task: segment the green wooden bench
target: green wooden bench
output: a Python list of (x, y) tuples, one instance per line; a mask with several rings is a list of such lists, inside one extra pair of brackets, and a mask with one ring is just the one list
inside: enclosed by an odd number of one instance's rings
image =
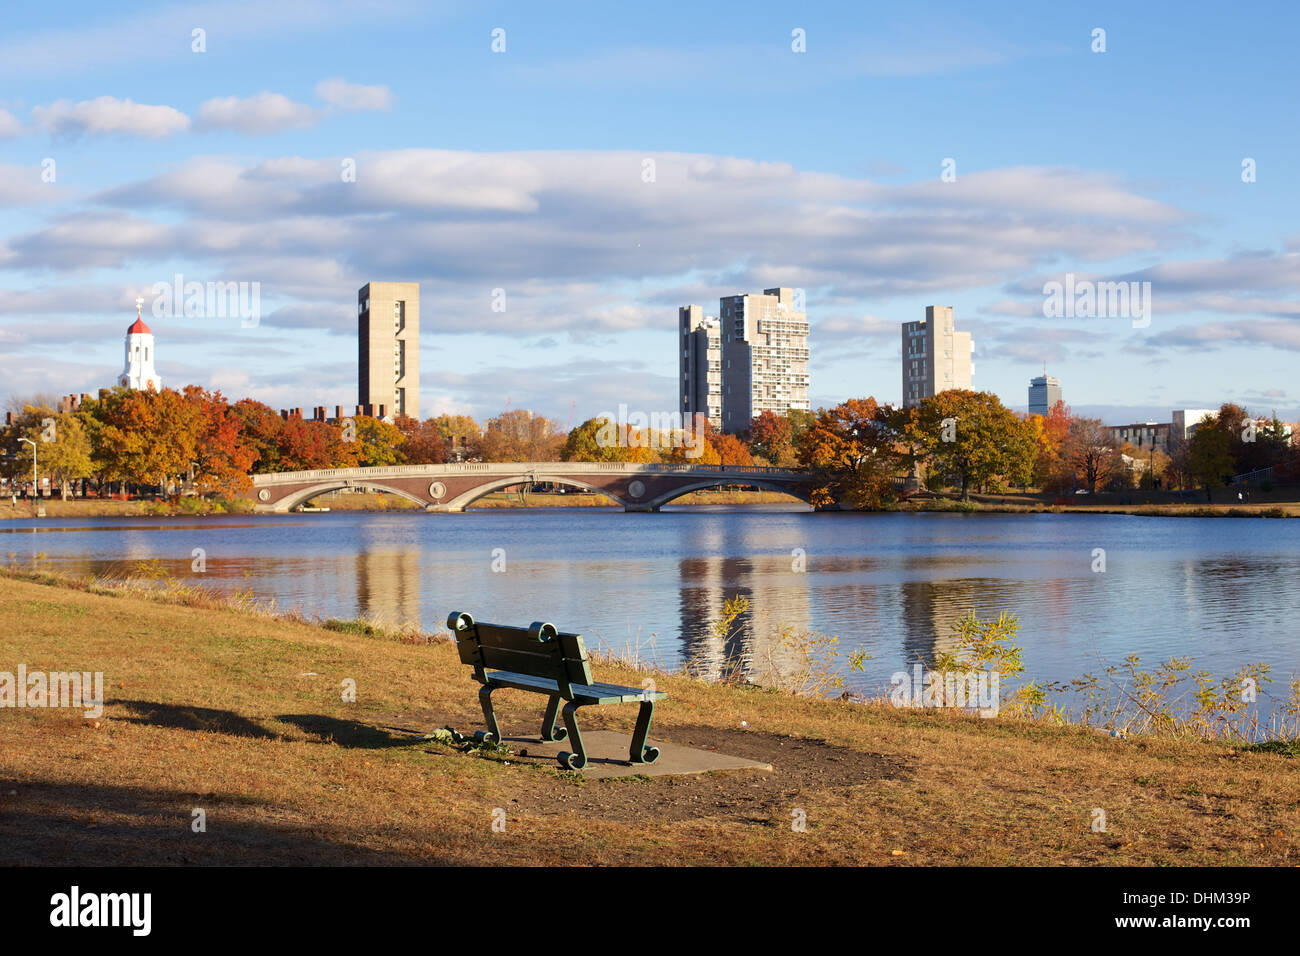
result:
[[(664, 693), (631, 687), (594, 682), (587, 653), (581, 635), (560, 632), (550, 623), (535, 622), (527, 628), (478, 623), (466, 612), (452, 612), (446, 622), (455, 639), (461, 662), (474, 668), (473, 677), (483, 685), (478, 694), (488, 730), (475, 735), (500, 744), (502, 736), (491, 702), (492, 691), (504, 687), (548, 695), (540, 736), (545, 741), (568, 740), (575, 752), (563, 752), (557, 756), (562, 767), (579, 771), (586, 765), (587, 756), (576, 720), (576, 712), (580, 707), (640, 702), (640, 708), (629, 751), (630, 764), (651, 764), (659, 757), (659, 750), (646, 743), (656, 701), (667, 698)], [(561, 700), (565, 701), (562, 713), (564, 728), (555, 723)]]

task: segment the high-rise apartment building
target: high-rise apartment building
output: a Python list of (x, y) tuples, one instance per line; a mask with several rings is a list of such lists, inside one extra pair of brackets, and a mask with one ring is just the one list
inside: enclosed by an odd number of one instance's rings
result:
[(1062, 400), (1062, 392), (1059, 379), (1044, 375), (1031, 379), (1028, 391), (1028, 411), (1031, 415), (1035, 414), (1046, 416), (1048, 412), (1057, 402)]
[(924, 399), (949, 389), (970, 389), (974, 372), (972, 339), (970, 333), (956, 332), (953, 307), (928, 306), (925, 320), (903, 323), (901, 331), (902, 341), (902, 381), (904, 407), (916, 406)]
[(394, 418), (403, 415), (419, 419), (419, 285), (413, 282), (371, 282), (361, 288), (358, 294), (358, 339), (359, 351), (358, 402), (363, 406), (372, 406), (376, 417)]
[(697, 414), (704, 414), (716, 430), (722, 428), (722, 372), (720, 323), (716, 316), (705, 316), (701, 306), (690, 305), (679, 308), (680, 356), (680, 409), (685, 426), (690, 428)]
[(722, 431), (734, 434), (749, 428), (752, 418), (767, 410), (782, 416), (792, 409), (809, 410), (808, 342), (809, 326), (805, 312), (796, 310), (794, 289), (773, 287), (760, 294), (742, 294), (720, 298), (720, 309), (722, 376)]

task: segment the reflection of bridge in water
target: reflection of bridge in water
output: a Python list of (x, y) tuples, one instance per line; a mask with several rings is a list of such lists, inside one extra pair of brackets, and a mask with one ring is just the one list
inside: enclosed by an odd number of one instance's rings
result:
[(617, 462), (512, 462), (432, 465), (408, 465), (259, 474), (252, 477), (257, 511), (286, 512), (320, 494), (340, 489), (367, 488), (388, 492), (415, 502), (429, 511), (460, 512), (482, 496), (513, 486), (546, 482), (561, 484), (604, 495), (627, 511), (654, 512), (674, 499), (697, 490), (729, 485), (742, 485), (780, 492), (809, 502), (814, 482), (812, 475), (798, 470), (752, 466), (649, 464)]

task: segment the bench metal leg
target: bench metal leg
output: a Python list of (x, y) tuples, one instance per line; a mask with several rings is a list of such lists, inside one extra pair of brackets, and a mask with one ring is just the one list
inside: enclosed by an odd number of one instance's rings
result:
[(654, 700), (645, 700), (641, 703), (629, 751), (629, 760), (631, 764), (652, 764), (659, 758), (659, 749), (646, 745), (649, 728), (653, 717), (654, 707)]
[(487, 732), (479, 732), (475, 735), (481, 739), (500, 744), (502, 740), (502, 734), (491, 703), (491, 694), (495, 688), (486, 684), (479, 690), (479, 699), (487, 727)]
[(552, 694), (549, 698), (543, 721), (541, 735), (542, 741), (557, 741), (565, 739), (567, 735), (567, 729), (556, 724), (561, 697)]
[(576, 712), (580, 704), (572, 701), (564, 706), (562, 713), (564, 723), (567, 730), (567, 737), (574, 749), (575, 753), (563, 752), (558, 755), (559, 764), (566, 769), (576, 771), (583, 769), (587, 761), (586, 752), (576, 720)]

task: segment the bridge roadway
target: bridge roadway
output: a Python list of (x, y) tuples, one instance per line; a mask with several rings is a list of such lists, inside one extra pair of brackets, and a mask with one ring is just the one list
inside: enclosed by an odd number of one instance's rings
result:
[(780, 468), (709, 465), (647, 464), (619, 462), (473, 462), (437, 465), (407, 465), (261, 474), (252, 476), (253, 496), (258, 511), (285, 512), (319, 494), (343, 488), (369, 488), (401, 496), (435, 512), (460, 512), (478, 498), (503, 488), (527, 483), (552, 482), (603, 494), (629, 512), (654, 512), (677, 497), (698, 489), (739, 484), (785, 493), (809, 502), (814, 480), (807, 472)]

